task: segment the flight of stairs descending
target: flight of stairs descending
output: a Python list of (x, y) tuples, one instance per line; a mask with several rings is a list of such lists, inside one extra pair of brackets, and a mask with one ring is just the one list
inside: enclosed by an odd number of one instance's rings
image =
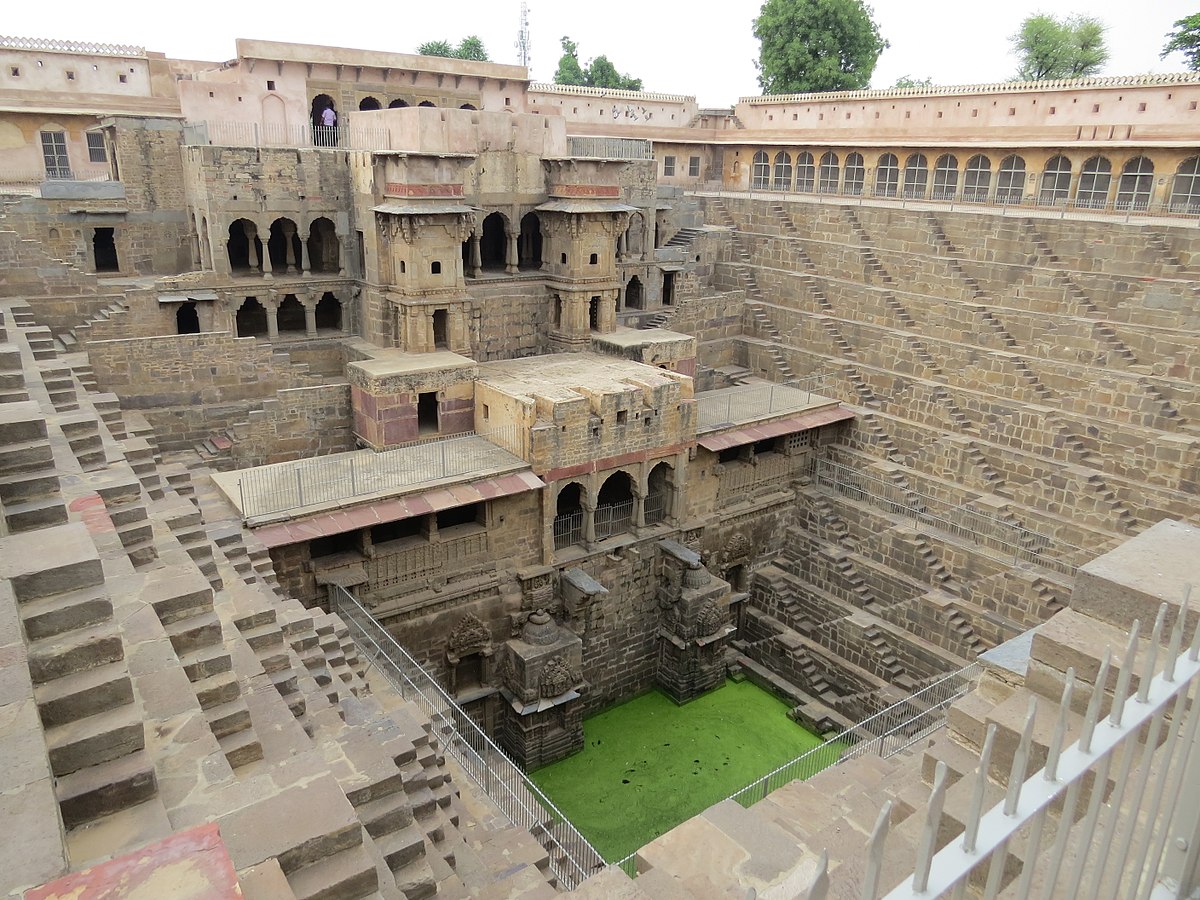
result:
[(128, 315), (128, 304), (122, 299), (117, 299), (97, 311), (76, 328), (63, 331), (54, 340), (55, 349), (65, 353), (74, 353), (84, 348), (91, 337), (94, 330), (100, 330), (111, 323), (114, 329), (105, 329), (104, 338), (117, 336), (120, 323)]
[(139, 804), (154, 796), (157, 786), (152, 760), (145, 754), (146, 738), (141, 712), (131, 692), (122, 628), (113, 619), (113, 601), (97, 549), (83, 524), (66, 524), (4, 538), (0, 571), (9, 581), (26, 638), (28, 666), (55, 783), (54, 790), (64, 826), (69, 829)]
[(687, 228), (681, 228), (662, 246), (672, 248), (685, 248), (690, 246), (698, 237), (704, 233), (703, 229)]
[(64, 523), (68, 517), (60, 492), (60, 484), (47, 434), (47, 426), (45, 417), (35, 400), (0, 404), (0, 502), (6, 529), (10, 532), (21, 532)]

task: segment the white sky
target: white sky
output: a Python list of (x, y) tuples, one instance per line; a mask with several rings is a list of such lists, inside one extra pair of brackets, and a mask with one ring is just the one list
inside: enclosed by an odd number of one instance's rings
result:
[[(411, 53), (423, 41), (442, 38), (455, 42), (466, 34), (478, 33), (495, 61), (515, 63), (520, 0), (451, 0), (447, 2), (345, 2), (332, 4), (211, 0), (118, 0), (63, 0), (46, 8), (30, 0), (5, 0), (0, 28), (10, 35), (135, 44), (176, 57), (218, 61), (233, 58), (237, 36)], [(643, 78), (646, 90), (696, 95), (702, 106), (729, 106), (740, 96), (759, 94), (753, 62), (759, 50), (751, 29), (762, 0), (729, 0), (665, 3), (660, 0), (530, 0), (533, 78), (550, 81), (561, 53), (559, 38), (567, 34), (579, 44), (581, 60), (605, 53), (621, 71)], [(1183, 70), (1179, 56), (1160, 61), (1158, 54), (1174, 21), (1197, 11), (1197, 0), (1010, 0), (997, 4), (942, 0), (876, 0), (873, 5), (882, 35), (891, 45), (881, 56), (871, 86), (888, 87), (901, 75), (931, 76), (937, 84), (984, 83), (1009, 79), (1017, 68), (1007, 40), (1025, 16), (1038, 11), (1060, 16), (1083, 12), (1105, 21), (1111, 58), (1101, 74), (1122, 75)]]

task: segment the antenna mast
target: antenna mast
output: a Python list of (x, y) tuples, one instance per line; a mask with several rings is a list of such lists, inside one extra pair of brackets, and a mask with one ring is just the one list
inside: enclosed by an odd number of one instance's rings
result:
[(514, 46), (518, 49), (519, 64), (528, 68), (531, 55), (531, 44), (529, 26), (528, 6), (526, 2), (521, 2), (518, 38)]

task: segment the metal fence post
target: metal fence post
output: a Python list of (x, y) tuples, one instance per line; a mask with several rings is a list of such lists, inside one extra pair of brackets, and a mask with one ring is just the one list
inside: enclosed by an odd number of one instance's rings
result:
[(302, 506), (304, 500), (303, 487), (302, 470), (298, 467), (295, 471), (296, 473), (296, 477), (298, 496), (298, 504)]

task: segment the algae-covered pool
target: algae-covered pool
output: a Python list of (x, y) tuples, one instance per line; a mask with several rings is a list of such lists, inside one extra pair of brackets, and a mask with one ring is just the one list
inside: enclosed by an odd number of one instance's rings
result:
[[(532, 772), (530, 776), (608, 861), (616, 861), (785, 762), (822, 743), (821, 739), (786, 717), (788, 706), (751, 682), (727, 682), (721, 687), (680, 707), (659, 691), (644, 694), (585, 720), (585, 749), (570, 757)], [(836, 748), (830, 747), (829, 762), (837, 758)]]

